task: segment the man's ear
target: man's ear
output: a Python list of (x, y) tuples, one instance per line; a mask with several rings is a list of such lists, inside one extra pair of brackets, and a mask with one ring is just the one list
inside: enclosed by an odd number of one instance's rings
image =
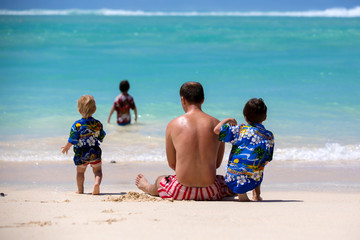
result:
[(180, 98), (182, 105), (184, 102), (184, 97), (182, 95)]

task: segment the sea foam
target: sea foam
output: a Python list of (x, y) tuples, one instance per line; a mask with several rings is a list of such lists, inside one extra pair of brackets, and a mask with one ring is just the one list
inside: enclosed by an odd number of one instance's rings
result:
[(322, 162), (350, 161), (360, 161), (360, 145), (341, 145), (337, 143), (328, 143), (324, 145), (326, 146), (315, 148), (308, 147), (300, 148), (284, 148), (276, 149), (274, 153), (274, 160), (285, 161), (293, 161)]
[(185, 16), (189, 17), (206, 16), (221, 16), (248, 17), (344, 17), (342, 18), (360, 17), (360, 6), (348, 9), (346, 8), (331, 8), (323, 10), (294, 11), (250, 11), (246, 12), (238, 11), (183, 11), (145, 11), (139, 10), (135, 11), (116, 9), (97, 9), (93, 10), (73, 9), (58, 10), (40, 9), (18, 10), (14, 10), (0, 9), (0, 15), (15, 15), (24, 16), (47, 15), (88, 15), (111, 16)]
[[(128, 138), (118, 141), (114, 137), (101, 145), (103, 152), (102, 158), (104, 162), (166, 162), (165, 143), (163, 138), (146, 137), (135, 141)], [(332, 163), (360, 163), (360, 145), (341, 145), (337, 143), (328, 143), (320, 147), (300, 147), (278, 148), (275, 146), (273, 161), (298, 163), (296, 162)], [(10, 143), (0, 142), (0, 161), (11, 162), (38, 162), (47, 161), (51, 162), (66, 161), (72, 162), (73, 154), (72, 148), (67, 155), (61, 154), (61, 146), (64, 145), (64, 139), (53, 138), (53, 139), (42, 139), (13, 142)], [(227, 162), (231, 148), (231, 144), (226, 144), (226, 148), (223, 161)]]

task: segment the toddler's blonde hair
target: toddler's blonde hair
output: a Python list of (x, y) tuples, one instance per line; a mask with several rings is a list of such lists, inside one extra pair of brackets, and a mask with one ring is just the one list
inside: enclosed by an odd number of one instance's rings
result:
[(96, 105), (94, 97), (89, 95), (84, 95), (78, 99), (78, 103), (77, 101), (79, 111), (84, 118), (86, 118), (90, 117), (95, 113), (96, 109)]

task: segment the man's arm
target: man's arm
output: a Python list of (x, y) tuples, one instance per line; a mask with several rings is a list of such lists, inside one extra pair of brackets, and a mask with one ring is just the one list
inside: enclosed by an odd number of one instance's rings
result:
[(173, 144), (171, 133), (172, 126), (171, 122), (170, 122), (167, 127), (166, 132), (166, 153), (169, 167), (175, 171), (176, 165), (176, 150)]
[(225, 148), (225, 144), (224, 142), (220, 142), (220, 144), (218, 152), (217, 159), (216, 168), (219, 168), (221, 165), (223, 158)]

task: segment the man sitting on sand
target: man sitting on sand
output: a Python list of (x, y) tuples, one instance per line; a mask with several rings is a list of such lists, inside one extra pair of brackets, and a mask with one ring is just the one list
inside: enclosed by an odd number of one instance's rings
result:
[(228, 194), (229, 190), (224, 180), (223, 176), (216, 175), (216, 170), (221, 164), (224, 152), (224, 144), (219, 142), (217, 135), (214, 134), (213, 129), (220, 121), (202, 111), (201, 107), (204, 101), (204, 94), (202, 84), (194, 82), (187, 82), (182, 85), (180, 91), (181, 103), (185, 113), (171, 121), (168, 125), (166, 131), (166, 153), (169, 166), (175, 171), (175, 175), (163, 176), (158, 177), (154, 184), (150, 184), (142, 174), (138, 174), (135, 181), (138, 188), (146, 193), (163, 198), (170, 198), (176, 200), (219, 200)]

